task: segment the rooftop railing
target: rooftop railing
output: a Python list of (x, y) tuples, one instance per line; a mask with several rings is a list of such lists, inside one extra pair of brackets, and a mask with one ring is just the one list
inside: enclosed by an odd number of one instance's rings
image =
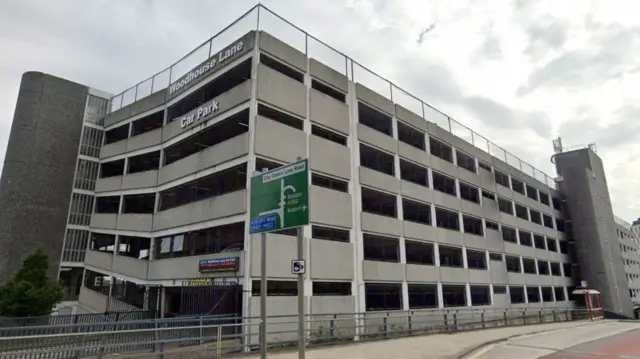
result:
[(342, 74), (352, 81), (357, 82), (375, 91), (429, 121), (434, 123), (472, 145), (488, 153), (552, 188), (557, 189), (556, 180), (477, 133), (425, 102), (375, 73), (339, 51), (334, 49), (278, 15), (259, 3), (238, 19), (168, 68), (111, 98), (110, 111), (115, 111), (136, 101), (166, 88), (193, 68), (248, 32), (254, 30), (264, 30), (282, 41)]
[(615, 223), (623, 227), (628, 230), (631, 230), (631, 225), (627, 222), (619, 217), (618, 217), (614, 215), (614, 217)]

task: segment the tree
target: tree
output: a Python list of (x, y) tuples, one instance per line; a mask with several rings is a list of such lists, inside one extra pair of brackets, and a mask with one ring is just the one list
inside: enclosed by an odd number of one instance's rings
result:
[(24, 261), (20, 270), (11, 278), (0, 286), (0, 316), (9, 317), (16, 317), (39, 316), (50, 315), (53, 307), (64, 298), (64, 287), (56, 281), (47, 277), (48, 263), (48, 257), (42, 245), (37, 248), (37, 249), (30, 253)]

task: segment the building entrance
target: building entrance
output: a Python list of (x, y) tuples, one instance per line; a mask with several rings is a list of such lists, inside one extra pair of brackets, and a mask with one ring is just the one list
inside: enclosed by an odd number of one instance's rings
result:
[(236, 281), (217, 281), (212, 279), (184, 280), (181, 286), (175, 287), (166, 287), (165, 292), (166, 303), (165, 304), (165, 317), (182, 316), (215, 316), (235, 318), (241, 317), (242, 313), (242, 286)]

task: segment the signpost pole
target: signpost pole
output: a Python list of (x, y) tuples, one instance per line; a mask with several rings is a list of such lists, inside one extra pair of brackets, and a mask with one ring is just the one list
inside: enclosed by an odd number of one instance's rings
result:
[[(298, 359), (305, 359), (306, 334), (305, 331), (305, 301), (304, 278), (304, 273), (306, 273), (306, 267), (305, 270), (298, 274), (298, 339)], [(297, 227), (297, 259), (304, 260), (304, 251), (303, 230), (304, 226)], [(296, 161), (303, 160), (299, 156)]]
[[(261, 271), (260, 294), (260, 313), (261, 317), (260, 322), (260, 333), (259, 337), (260, 343), (260, 359), (267, 359), (267, 307), (266, 303), (267, 295), (267, 233), (263, 231), (260, 235), (261, 251)], [(266, 172), (268, 168), (263, 168), (261, 172)]]
[[(304, 272), (298, 274), (298, 323), (298, 359), (305, 359), (305, 347), (306, 343), (305, 326), (305, 305), (304, 282)], [(297, 257), (300, 261), (304, 258), (303, 237), (303, 227), (297, 227)]]
[(303, 227), (309, 224), (309, 176), (308, 159), (300, 159), (295, 163), (290, 164), (269, 171), (264, 169), (259, 173), (255, 173), (251, 179), (250, 204), (250, 233), (261, 233), (261, 294), (260, 343), (261, 359), (266, 359), (267, 351), (267, 310), (266, 306), (267, 294), (267, 255), (266, 233), (291, 228), (297, 228), (297, 259), (292, 261), (292, 273), (297, 275), (298, 283), (298, 336), (299, 358), (304, 358), (306, 341), (305, 318), (304, 276), (306, 268), (304, 258)]
[(266, 306), (267, 292), (267, 243), (266, 239), (267, 237), (266, 231), (260, 234), (261, 238), (261, 263), (260, 306), (260, 313), (261, 317), (260, 322), (260, 359), (267, 359), (267, 337), (266, 333), (267, 329), (267, 304)]

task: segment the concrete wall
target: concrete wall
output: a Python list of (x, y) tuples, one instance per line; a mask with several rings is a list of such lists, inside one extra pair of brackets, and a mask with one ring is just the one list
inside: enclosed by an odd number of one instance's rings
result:
[[(264, 32), (259, 32), (256, 50), (273, 58), (304, 76), (302, 83), (254, 59), (252, 79), (220, 96), (221, 107), (229, 113), (249, 107), (251, 112), (249, 132), (162, 167), (147, 178), (131, 179), (125, 189), (126, 177), (100, 181), (99, 188), (103, 193), (119, 195), (121, 190), (159, 191), (197, 177), (205, 171), (216, 172), (228, 165), (246, 159), (251, 164), (259, 157), (280, 163), (293, 162), (298, 157), (309, 157), (312, 173), (348, 182), (348, 193), (314, 185), (310, 186), (311, 225), (348, 230), (350, 235), (349, 242), (336, 242), (312, 238), (311, 226), (304, 229), (305, 257), (309, 262), (304, 288), (312, 288), (313, 281), (331, 281), (352, 282), (353, 295), (330, 298), (315, 296), (306, 299), (309, 312), (365, 311), (364, 282), (394, 282), (403, 284), (404, 309), (409, 309), (407, 283), (436, 283), (491, 286), (526, 285), (532, 287), (549, 286), (566, 287), (572, 280), (561, 276), (530, 275), (507, 272), (504, 261), (491, 261), (489, 270), (441, 267), (436, 259), (436, 266), (406, 264), (405, 239), (433, 243), (437, 255), (440, 244), (488, 252), (492, 252), (561, 263), (569, 260), (568, 255), (504, 242), (500, 231), (486, 228), (483, 236), (445, 229), (435, 226), (435, 206), (457, 212), (461, 223), (464, 214), (554, 239), (566, 240), (566, 236), (556, 230), (500, 212), (496, 202), (482, 197), (480, 204), (462, 200), (459, 193), (454, 197), (433, 189), (433, 173), (437, 172), (454, 178), (458, 189), (461, 182), (485, 190), (555, 218), (562, 218), (562, 213), (548, 206), (496, 183), (493, 172), (478, 167), (475, 173), (456, 166), (456, 149), (552, 196), (558, 194), (544, 184), (469, 144), (456, 136), (362, 85), (352, 83), (344, 76)], [(248, 190), (213, 198), (155, 213), (149, 235), (155, 237), (224, 222), (228, 218), (246, 217)], [(203, 129), (225, 116), (221, 111), (207, 120), (183, 130), (175, 121), (138, 144), (131, 145), (134, 137), (104, 147), (102, 157), (126, 157), (131, 154), (161, 149)], [(271, 280), (293, 280), (289, 262), (297, 257), (294, 236), (268, 234), (267, 275)], [(401, 246), (399, 263), (363, 259), (362, 232), (393, 237)], [(361, 212), (361, 187), (373, 189), (395, 196), (398, 204), (398, 215), (394, 218)], [(150, 260), (147, 279), (160, 280), (196, 275), (189, 263), (195, 258)], [(393, 155), (396, 175), (391, 176), (360, 165), (360, 142)], [(393, 134), (387, 135), (357, 122), (359, 101), (392, 118)], [(245, 244), (243, 271), (245, 285), (260, 277), (260, 242), (248, 237)], [(432, 224), (426, 225), (404, 220), (401, 206), (403, 197), (430, 205)], [(428, 168), (428, 186), (421, 186), (400, 178), (399, 160), (412, 162)], [(397, 127), (400, 122), (425, 134), (425, 151), (398, 140)], [(257, 114), (257, 102), (299, 119), (303, 130)], [(290, 297), (269, 297), (269, 315), (291, 314), (295, 304)], [(453, 164), (429, 153), (430, 136), (453, 147)], [(120, 226), (120, 216), (97, 214), (92, 217), (92, 228), (115, 229)], [(347, 137), (346, 146), (312, 134), (311, 126), (319, 126)], [(343, 102), (310, 87), (314, 79), (345, 93), (347, 101)], [(246, 294), (245, 313), (256, 317), (256, 299)], [(493, 306), (511, 306), (508, 295), (499, 294), (492, 296)], [(519, 304), (514, 307), (561, 305), (571, 305), (565, 302)], [(184, 92), (194, 92), (210, 80), (204, 79)], [(133, 118), (118, 115), (122, 123)], [(122, 270), (112, 264), (111, 271)], [(157, 183), (151, 180), (157, 171)]]
[(604, 308), (615, 313), (632, 317), (633, 313), (623, 264), (621, 260), (621, 253), (616, 233), (616, 228), (604, 170), (601, 159), (590, 149), (581, 149), (556, 155), (555, 159), (558, 172), (563, 179), (560, 184), (560, 188), (566, 198), (566, 203), (567, 212), (571, 220), (576, 254), (582, 276), (581, 280), (586, 280), (590, 288), (602, 291), (602, 299)]
[(136, 307), (114, 298), (92, 290), (82, 285), (78, 302), (81, 313), (77, 314), (105, 313), (109, 310), (114, 311), (130, 312), (140, 310)]
[[(463, 233), (462, 228), (457, 231), (435, 227), (435, 206), (460, 213), (460, 224), (464, 215), (491, 220), (500, 224), (555, 239), (565, 237), (554, 228), (550, 228), (500, 212), (496, 202), (483, 197), (480, 204), (461, 199), (458, 184), (463, 183), (483, 189), (552, 217), (556, 214), (553, 208), (496, 183), (493, 173), (479, 167), (474, 173), (457, 166), (456, 149), (474, 157), (550, 195), (550, 188), (533, 178), (470, 145), (461, 139), (424, 120), (419, 116), (358, 84), (355, 88), (355, 95), (358, 100), (377, 110), (390, 116), (393, 123), (404, 123), (425, 134), (425, 151), (396, 140), (396, 133), (389, 136), (358, 123), (356, 127), (358, 142), (373, 146), (397, 157), (429, 168), (429, 187), (422, 186), (400, 179), (397, 165), (395, 177), (364, 167), (358, 167), (359, 184), (389, 194), (399, 194), (404, 198), (420, 201), (432, 208), (432, 226), (402, 220), (402, 214), (395, 218), (366, 213), (360, 213), (360, 227), (363, 232), (399, 237), (400, 246), (408, 239), (434, 243), (436, 252), (439, 245), (455, 246), (459, 248), (510, 254), (560, 263), (569, 261), (565, 254), (503, 242), (501, 232), (485, 228), (484, 236)], [(507, 274), (504, 262), (491, 262), (490, 270), (484, 270), (405, 264), (401, 254), (401, 263), (394, 263), (366, 260), (362, 262), (362, 274), (365, 282), (387, 282), (438, 283), (472, 285), (524, 285), (536, 287), (542, 286), (566, 286), (571, 281), (564, 277), (544, 275)], [(434, 172), (455, 178), (458, 194), (453, 196), (434, 190), (432, 176)], [(454, 163), (449, 162), (429, 153), (430, 137), (453, 147)], [(511, 307), (508, 296), (499, 294), (494, 300), (494, 306)], [(556, 305), (556, 303), (530, 303), (530, 306)], [(397, 211), (402, 212), (400, 199)]]
[[(306, 304), (309, 309), (308, 314), (311, 322), (307, 324), (312, 337), (320, 331), (326, 337), (329, 329), (333, 326), (336, 335), (347, 336), (355, 334), (356, 321), (354, 314), (355, 310), (356, 300), (354, 296), (323, 296), (319, 297), (307, 297)], [(285, 316), (268, 319), (267, 332), (267, 338), (268, 342), (295, 341), (297, 337), (297, 298), (293, 296), (287, 297), (267, 297), (267, 316)], [(251, 319), (250, 342), (255, 344), (259, 343), (258, 319), (260, 315), (260, 297), (253, 297), (250, 302), (251, 316), (256, 319)], [(337, 313), (344, 315), (333, 316)]]
[(72, 82), (39, 72), (28, 72), (23, 74), (0, 182), (0, 229), (0, 282), (13, 274), (20, 266), (22, 261), (39, 243), (43, 244), (49, 256), (49, 275), (56, 276), (63, 243), (84, 112), (89, 88)]
[[(202, 82), (208, 82), (207, 80), (225, 68), (225, 66), (250, 52), (253, 48), (255, 32), (251, 31), (229, 45), (233, 46), (237, 44), (241, 41), (243, 45), (241, 50), (228, 57), (221, 63), (216, 62), (215, 66), (205, 73), (173, 93), (169, 93), (168, 89), (156, 92), (137, 101), (107, 115), (105, 119), (105, 127), (109, 127), (133, 117), (141, 114), (149, 110), (165, 104), (165, 102), (177, 97), (187, 92), (191, 88)], [(219, 58), (219, 53), (214, 53), (212, 57), (204, 62), (209, 62), (214, 58)], [(205, 63), (197, 65), (196, 68), (200, 68)], [(221, 52), (227, 50), (222, 48)], [(174, 82), (178, 82), (181, 78)]]
[(207, 221), (214, 219), (228, 217), (233, 215), (246, 213), (246, 191), (236, 191), (227, 194), (191, 203), (164, 211), (155, 214), (153, 220), (153, 230), (155, 231)]
[(637, 236), (628, 225), (624, 226), (616, 222), (616, 229), (618, 241), (621, 247), (621, 253), (628, 286), (629, 288), (632, 302), (636, 303), (640, 302), (640, 247)]
[[(139, 281), (175, 280), (179, 281), (197, 278), (204, 278), (213, 276), (218, 277), (227, 277), (244, 276), (243, 268), (245, 252), (232, 252), (157, 260), (138, 259), (106, 252), (88, 250), (85, 259), (85, 264), (95, 269), (104, 273), (118, 273)], [(204, 259), (222, 258), (223, 257), (238, 257), (240, 262), (238, 271), (229, 273), (200, 273), (198, 266), (199, 260)]]

